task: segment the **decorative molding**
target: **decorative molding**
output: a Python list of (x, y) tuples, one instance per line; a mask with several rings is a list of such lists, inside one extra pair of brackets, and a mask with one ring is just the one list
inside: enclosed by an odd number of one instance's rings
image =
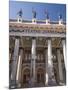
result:
[[(42, 30), (40, 34), (40, 32), (36, 32), (35, 30), (33, 31), (32, 29), (32, 32), (25, 32), (25, 30), (20, 32), (21, 31), (17, 31), (11, 30), (9, 33), (10, 36), (24, 36), (37, 37), (58, 37), (65, 38), (66, 36), (66, 34), (62, 32), (63, 33), (59, 33), (55, 32), (56, 33), (50, 32), (50, 33), (43, 31)], [(28, 29), (28, 31), (29, 31), (29, 30)]]

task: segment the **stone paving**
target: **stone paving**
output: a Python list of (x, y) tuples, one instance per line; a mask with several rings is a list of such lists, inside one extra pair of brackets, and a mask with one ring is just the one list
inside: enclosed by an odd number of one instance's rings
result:
[(58, 84), (55, 82), (49, 82), (49, 84), (47, 85), (42, 84), (44, 83), (36, 83), (35, 85), (31, 85), (27, 84), (22, 86), (23, 87), (17, 87), (17, 84), (15, 87), (13, 86), (8, 88), (31, 88), (42, 87), (47, 87), (60, 86), (64, 86), (66, 84), (60, 83), (62, 84)]

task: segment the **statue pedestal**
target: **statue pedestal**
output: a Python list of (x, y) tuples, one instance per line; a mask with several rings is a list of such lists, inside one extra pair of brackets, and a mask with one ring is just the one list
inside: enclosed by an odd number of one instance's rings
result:
[(38, 23), (36, 22), (36, 18), (33, 18), (32, 21), (33, 25), (34, 24)]
[(45, 22), (47, 22), (45, 23), (49, 25), (50, 24), (50, 20), (48, 19), (47, 18)]

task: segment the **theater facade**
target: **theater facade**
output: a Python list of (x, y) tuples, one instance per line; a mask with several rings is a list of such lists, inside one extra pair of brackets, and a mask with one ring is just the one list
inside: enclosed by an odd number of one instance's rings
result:
[(37, 87), (55, 86), (62, 86), (66, 84), (66, 23), (60, 17), (58, 21), (50, 21), (49, 18), (46, 18), (46, 20), (37, 20), (34, 15), (34, 19), (33, 17), (32, 21), (27, 20), (23, 20), (19, 14), (19, 16), (16, 21), (16, 19), (10, 19), (9, 22), (9, 87), (12, 88), (20, 88)]

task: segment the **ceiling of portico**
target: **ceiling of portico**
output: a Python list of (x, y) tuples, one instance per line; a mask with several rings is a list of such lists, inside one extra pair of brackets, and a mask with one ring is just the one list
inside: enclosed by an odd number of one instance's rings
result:
[[(32, 43), (32, 38), (30, 37), (21, 37), (20, 40), (20, 47), (25, 47), (23, 48), (27, 47), (31, 47)], [(48, 43), (47, 38), (41, 38), (43, 37), (38, 38), (37, 36), (36, 41), (36, 47), (44, 47), (44, 48), (48, 46)], [(62, 47), (61, 40), (61, 38), (52, 38), (51, 37), (52, 47)], [(9, 40), (9, 45), (10, 49), (12, 47), (14, 47), (15, 41), (15, 37), (10, 37)]]
[(61, 42), (60, 44), (61, 41), (61, 38), (52, 38), (52, 46), (57, 47), (61, 46)]
[[(37, 36), (36, 41), (36, 47), (47, 47), (48, 45), (47, 38), (41, 38), (43, 37), (38, 38)], [(24, 47), (31, 47), (32, 43), (32, 38), (28, 37), (22, 37), (21, 40), (21, 46)], [(52, 47), (57, 47), (62, 46), (61, 43), (61, 38), (51, 38), (52, 43)]]

